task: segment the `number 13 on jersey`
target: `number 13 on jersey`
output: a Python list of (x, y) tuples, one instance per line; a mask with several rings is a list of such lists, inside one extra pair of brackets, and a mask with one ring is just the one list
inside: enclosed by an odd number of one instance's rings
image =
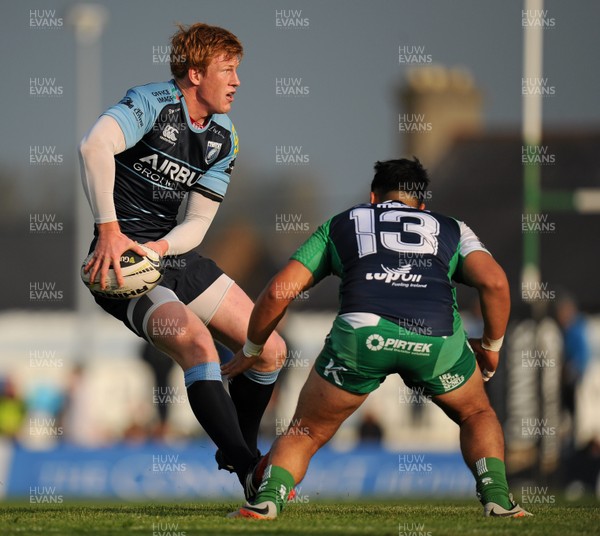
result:
[(375, 220), (377, 213), (374, 208), (359, 207), (352, 210), (349, 215), (354, 221), (359, 255), (361, 257), (377, 253), (378, 244), (392, 251), (416, 254), (436, 254), (438, 249), (439, 221), (429, 214), (422, 212), (399, 210), (395, 209), (379, 212), (379, 222), (397, 223), (398, 231), (381, 231), (376, 234), (375, 225)]

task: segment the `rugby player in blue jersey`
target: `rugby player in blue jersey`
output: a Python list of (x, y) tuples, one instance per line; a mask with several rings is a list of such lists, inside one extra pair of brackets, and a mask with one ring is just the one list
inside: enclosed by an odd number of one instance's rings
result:
[[(236, 72), (244, 50), (236, 36), (221, 28), (198, 23), (188, 27), (180, 26), (171, 41), (171, 81), (132, 87), (121, 101), (103, 113), (79, 145), (83, 184), (95, 219), (92, 259), (86, 267), (93, 281), (97, 278), (103, 283), (111, 265), (122, 285), (119, 263), (120, 255), (128, 249), (144, 254), (138, 243), (144, 243), (162, 256), (166, 271), (161, 284), (145, 295), (131, 300), (95, 297), (96, 302), (106, 311), (120, 320), (132, 331), (172, 357), (183, 369), (189, 402), (198, 421), (218, 447), (217, 458), (220, 467), (235, 471), (242, 482), (258, 456), (257, 437), (260, 421), (271, 395), (278, 372), (277, 357), (285, 354), (285, 343), (276, 333), (272, 334), (260, 354), (252, 346), (243, 350), (253, 357), (252, 367), (230, 382), (230, 397), (223, 387), (219, 360), (213, 336), (234, 351), (242, 349), (253, 304), (247, 295), (211, 260), (191, 251), (201, 243), (225, 195), (238, 151), (238, 138), (228, 115), (240, 82)], [(184, 198), (187, 202), (184, 219), (178, 224), (177, 213)], [(172, 326), (170, 330), (156, 329), (152, 326)]]
[[(390, 374), (400, 374), (406, 384), (431, 397), (460, 428), (460, 442), (464, 460), (475, 477), (477, 493), (487, 516), (521, 517), (529, 514), (511, 500), (505, 476), (503, 432), (482, 385), (494, 375), (509, 315), (510, 303), (508, 282), (503, 271), (467, 225), (452, 218), (426, 210), (423, 202), (430, 179), (418, 160), (402, 159), (376, 163), (369, 204), (356, 205), (325, 222), (296, 252), (286, 266), (272, 280), (257, 301), (249, 323), (248, 342), (256, 349), (266, 342), (294, 297), (333, 273), (341, 278), (340, 308), (324, 346), (300, 394), (291, 427), (275, 441), (269, 456), (258, 464), (255, 477), (260, 478), (259, 468), (265, 471), (256, 498), (231, 515), (273, 520), (281, 511), (293, 487), (303, 479), (312, 455), (333, 436), (339, 427)], [(474, 287), (479, 294), (484, 323), (483, 338), (468, 342), (458, 312), (453, 281)], [(231, 362), (221, 368), (224, 373), (233, 378), (255, 362), (239, 352)]]

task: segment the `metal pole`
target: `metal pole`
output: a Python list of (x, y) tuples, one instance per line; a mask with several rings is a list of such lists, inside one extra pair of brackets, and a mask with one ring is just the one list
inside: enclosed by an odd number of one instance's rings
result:
[[(522, 134), (524, 149), (530, 154), (540, 145), (542, 137), (542, 92), (526, 91), (532, 81), (541, 80), (543, 69), (543, 28), (539, 25), (524, 25), (523, 71), (522, 90), (523, 113)], [(522, 288), (532, 289), (539, 288), (541, 278), (540, 261), (540, 238), (537, 231), (524, 233), (523, 242), (523, 264), (521, 276)], [(524, 188), (524, 217), (530, 217), (539, 214), (541, 193), (541, 172), (540, 165), (533, 159), (528, 158), (523, 170)], [(543, 0), (525, 0), (524, 4), (526, 13), (541, 13), (543, 9)], [(543, 302), (536, 300), (532, 304), (532, 309), (535, 317), (543, 316)]]
[[(97, 4), (77, 4), (70, 9), (67, 15), (67, 20), (74, 29), (76, 44), (76, 82), (77, 88), (76, 111), (76, 139), (73, 143), (78, 143), (93, 124), (102, 111), (101, 84), (101, 36), (108, 18), (108, 12), (105, 7)], [(79, 359), (89, 357), (93, 350), (93, 316), (97, 313), (97, 309), (88, 291), (79, 280), (79, 270), (92, 237), (93, 220), (89, 206), (84, 194), (80, 179), (79, 161), (78, 161), (74, 184), (75, 192), (75, 225), (76, 229), (74, 242), (76, 269), (76, 302), (77, 328), (76, 354)]]

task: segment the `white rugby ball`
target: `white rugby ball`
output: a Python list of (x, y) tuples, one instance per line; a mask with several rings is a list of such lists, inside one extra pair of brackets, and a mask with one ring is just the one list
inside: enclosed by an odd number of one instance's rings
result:
[(84, 268), (92, 258), (93, 252), (88, 255), (81, 266), (81, 278), (84, 283), (95, 296), (114, 299), (129, 299), (141, 296), (153, 289), (162, 279), (163, 271), (159, 254), (155, 251), (141, 244), (141, 248), (146, 252), (146, 256), (143, 257), (130, 250), (125, 251), (121, 256), (120, 261), (121, 272), (124, 279), (124, 285), (120, 287), (117, 283), (116, 276), (113, 267), (109, 269), (106, 280), (106, 287), (101, 290), (98, 274), (94, 283), (90, 284), (89, 273), (84, 273)]

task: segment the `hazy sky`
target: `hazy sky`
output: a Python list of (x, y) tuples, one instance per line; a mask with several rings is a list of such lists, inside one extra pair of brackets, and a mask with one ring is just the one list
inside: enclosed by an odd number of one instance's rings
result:
[[(331, 199), (341, 191), (341, 206), (364, 192), (375, 160), (401, 155), (404, 141), (398, 131), (398, 114), (404, 112), (395, 93), (404, 83), (408, 65), (399, 63), (399, 46), (416, 47), (435, 64), (468, 67), (484, 96), (485, 125), (490, 129), (518, 129), (521, 112), (522, 40), (522, 2), (490, 0), (301, 0), (291, 1), (235, 0), (204, 1), (104, 0), (109, 17), (102, 40), (102, 108), (119, 100), (130, 86), (170, 78), (168, 64), (161, 61), (175, 22), (202, 21), (223, 26), (237, 34), (245, 45), (245, 56), (239, 71), (242, 82), (231, 115), (240, 136), (240, 154), (233, 182), (244, 180), (244, 169), (258, 181), (294, 172), (318, 179), (324, 200)], [(32, 196), (47, 196), (48, 185), (65, 192), (72, 188), (77, 140), (75, 111), (75, 38), (65, 15), (75, 1), (53, 0), (32, 2), (3, 2), (1, 23), (3, 130), (0, 158), (4, 176), (8, 175)], [(578, 128), (600, 125), (600, 76), (595, 58), (600, 48), (600, 3), (595, 0), (547, 1), (544, 73), (556, 93), (544, 99), (544, 124), (550, 128)], [(32, 146), (56, 152), (63, 160), (52, 167), (30, 164)], [(287, 167), (276, 161), (277, 146), (297, 151), (308, 164)], [(40, 82), (60, 94), (32, 96), (32, 88)], [(285, 96), (280, 93), (291, 84), (298, 96)], [(41, 29), (38, 24), (54, 25), (54, 29)]]

